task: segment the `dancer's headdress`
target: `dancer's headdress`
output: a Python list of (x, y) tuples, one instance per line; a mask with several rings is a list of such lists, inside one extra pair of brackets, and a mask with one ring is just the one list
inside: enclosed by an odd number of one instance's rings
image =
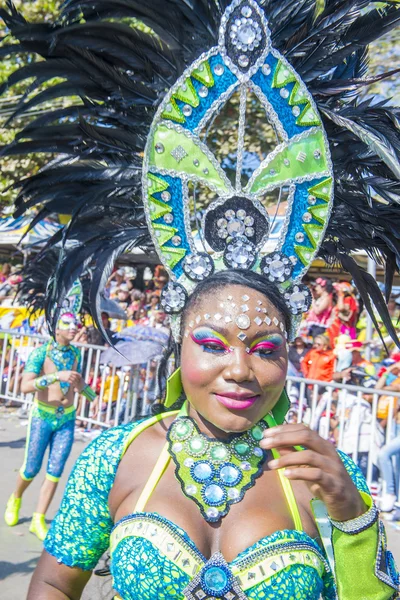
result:
[[(81, 105), (52, 110), (36, 118), (3, 152), (7, 154), (34, 151), (58, 152), (60, 156), (41, 173), (18, 183), (17, 215), (38, 202), (44, 205), (40, 214), (72, 212), (71, 222), (52, 242), (63, 241), (65, 256), (56, 276), (52, 297), (60, 307), (62, 295), (90, 262), (96, 264), (90, 293), (94, 305), (118, 255), (133, 246), (154, 247), (172, 280), (162, 294), (165, 311), (178, 315), (195, 284), (217, 270), (229, 267), (260, 271), (279, 286), (295, 316), (309, 307), (311, 296), (300, 280), (318, 254), (331, 262), (338, 261), (351, 273), (368, 310), (374, 302), (392, 335), (396, 336), (377, 283), (354, 262), (348, 252), (363, 249), (386, 265), (386, 297), (390, 294), (392, 279), (400, 259), (398, 204), (400, 200), (400, 157), (399, 110), (382, 103), (358, 100), (356, 91), (376, 79), (366, 79), (367, 44), (400, 22), (400, 13), (390, 1), (372, 10), (367, 0), (326, 0), (324, 7), (311, 0), (226, 1), (222, 0), (153, 0), (148, 4), (131, 0), (67, 0), (57, 24), (27, 25), (16, 11), (0, 13), (25, 50), (36, 51), (47, 60), (23, 68), (10, 76), (10, 85), (28, 77), (37, 77), (28, 91), (57, 76), (65, 80), (28, 100), (23, 99), (14, 116), (47, 99), (60, 96), (81, 96)], [(218, 154), (209, 133), (228, 103), (237, 97), (238, 113), (233, 119), (237, 144), (235, 157)], [(249, 128), (248, 111), (257, 102), (263, 110), (261, 124), (269, 123), (277, 136), (274, 149), (256, 161), (256, 152), (248, 148)], [(277, 191), (287, 197), (284, 223), (275, 249), (268, 250), (274, 221), (266, 210), (268, 196)], [(124, 22), (114, 22), (116, 17), (137, 18), (153, 30), (146, 33)], [(199, 191), (210, 203), (201, 215), (195, 204)], [(231, 179), (227, 170), (233, 161), (235, 165)]]
[(18, 285), (18, 298), (25, 304), (29, 306), (31, 315), (49, 309), (50, 312), (46, 313), (46, 319), (48, 323), (53, 323), (54, 328), (66, 314), (69, 320), (73, 319), (78, 323), (82, 308), (88, 313), (88, 305), (84, 301), (84, 291), (82, 283), (79, 279), (75, 280), (72, 285), (63, 296), (63, 302), (57, 311), (57, 320), (54, 320), (54, 310), (57, 309), (57, 304), (48, 301), (53, 288), (53, 277), (57, 272), (57, 268), (59, 261), (59, 249), (56, 248), (46, 249), (33, 260), (27, 261), (22, 271), (23, 276), (21, 281)]

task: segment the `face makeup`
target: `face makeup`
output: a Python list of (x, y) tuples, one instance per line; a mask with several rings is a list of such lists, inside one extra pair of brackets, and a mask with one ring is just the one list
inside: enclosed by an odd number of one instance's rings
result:
[[(224, 432), (243, 432), (265, 416), (272, 408), (280, 397), (286, 379), (287, 361), (285, 332), (281, 332), (282, 317), (273, 304), (262, 294), (242, 286), (233, 285), (218, 289), (199, 299), (188, 315), (184, 326), (181, 359), (181, 378), (184, 391), (191, 407), (212, 427)], [(239, 324), (248, 328), (241, 330), (235, 319), (241, 315), (248, 317), (246, 321), (240, 317)], [(238, 332), (245, 334), (244, 339), (238, 336)]]
[(190, 333), (191, 339), (197, 344), (203, 347), (204, 352), (205, 351), (217, 353), (226, 352), (232, 352), (233, 348), (229, 344), (225, 337), (220, 333), (216, 331), (211, 328), (205, 326), (198, 328), (194, 331)]
[(259, 395), (254, 396), (250, 394), (240, 394), (227, 392), (223, 394), (215, 394), (215, 398), (223, 405), (228, 408), (232, 410), (245, 410), (252, 407), (259, 397)]
[(206, 321), (212, 319), (223, 326), (234, 323), (238, 330), (237, 337), (243, 343), (247, 343), (248, 335), (244, 332), (249, 329), (253, 323), (260, 327), (263, 323), (268, 326), (273, 324), (277, 326), (285, 337), (287, 337), (286, 330), (284, 323), (275, 316), (271, 318), (268, 314), (268, 310), (264, 305), (263, 301), (259, 300), (254, 304), (248, 294), (245, 294), (240, 297), (240, 302), (234, 301), (232, 296), (228, 296), (224, 301), (219, 303), (218, 308), (223, 310), (213, 313), (197, 314), (194, 319), (189, 321), (188, 328), (185, 333), (185, 337), (189, 337), (189, 330), (194, 328), (204, 320)]
[(267, 334), (260, 337), (253, 341), (247, 349), (246, 347), (246, 352), (250, 354), (260, 353), (261, 356), (267, 356), (271, 354), (276, 351), (280, 350), (284, 343), (284, 339), (280, 334), (276, 333)]
[(75, 316), (71, 313), (65, 313), (65, 314), (61, 316), (57, 324), (57, 329), (61, 330), (62, 331), (76, 331), (78, 327), (77, 326), (77, 322)]

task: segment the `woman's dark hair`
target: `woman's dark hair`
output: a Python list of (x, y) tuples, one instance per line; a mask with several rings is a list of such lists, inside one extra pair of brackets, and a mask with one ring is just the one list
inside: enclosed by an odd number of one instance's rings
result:
[[(201, 301), (201, 299), (209, 294), (215, 294), (215, 292), (223, 287), (234, 285), (248, 287), (264, 295), (279, 312), (283, 319), (287, 331), (289, 332), (291, 327), (291, 312), (277, 286), (269, 281), (265, 276), (252, 271), (246, 271), (238, 269), (232, 269), (217, 272), (198, 284), (186, 303), (182, 316), (181, 323), (181, 336), (184, 331), (187, 317), (192, 309)], [(166, 383), (168, 375), (169, 362), (172, 356), (174, 356), (175, 362), (175, 369), (180, 366), (181, 344), (176, 342), (171, 334), (169, 340), (168, 346), (159, 364), (158, 374), (159, 388), (162, 397), (164, 396)], [(158, 409), (163, 405), (156, 405)]]
[(333, 284), (332, 280), (328, 278), (319, 277), (315, 280), (315, 284), (319, 284), (324, 290), (328, 292), (328, 294), (332, 294), (334, 291)]

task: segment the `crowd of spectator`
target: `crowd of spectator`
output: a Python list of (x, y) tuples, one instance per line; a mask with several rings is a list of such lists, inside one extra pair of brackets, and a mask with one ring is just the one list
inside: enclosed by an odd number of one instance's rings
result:
[(105, 291), (105, 295), (117, 303), (122, 310), (126, 313), (126, 317), (135, 324), (149, 325), (151, 326), (162, 318), (166, 321), (166, 315), (161, 311), (160, 302), (160, 295), (161, 291), (168, 279), (168, 275), (161, 266), (156, 266), (154, 275), (148, 266), (144, 269), (142, 289), (138, 288), (136, 279), (137, 271), (131, 267), (120, 267), (115, 270), (108, 280)]
[(22, 279), (20, 272), (22, 265), (11, 266), (11, 263), (2, 263), (0, 270), (0, 306), (9, 307), (13, 305), (17, 294), (18, 286)]
[[(400, 354), (381, 322), (379, 334), (375, 329), (371, 340), (367, 338), (367, 318), (354, 288), (349, 281), (318, 277), (308, 282), (313, 298), (310, 310), (304, 317), (297, 337), (289, 346), (289, 375), (292, 381), (289, 396), (292, 404), (289, 416), (291, 420), (303, 419), (316, 429), (322, 434), (355, 458), (366, 475), (369, 461), (373, 462), (373, 480), (381, 482), (381, 509), (392, 510), (398, 494), (400, 467), (400, 405), (392, 394), (400, 391)], [(163, 267), (158, 266), (152, 271), (149, 266), (138, 270), (133, 266), (116, 266), (106, 285), (105, 296), (118, 310), (120, 319), (104, 311), (102, 315), (103, 326), (111, 342), (118, 343), (127, 327), (146, 326), (168, 330), (168, 316), (164, 313), (160, 304), (160, 294), (169, 277)], [(107, 371), (99, 373), (94, 381), (94, 369), (90, 368), (91, 385), (102, 395), (101, 414), (114, 418), (115, 408), (121, 386), (125, 389), (128, 378), (127, 370), (107, 364), (101, 367)], [(152, 403), (157, 399), (157, 361), (151, 361), (139, 367), (140, 412), (150, 412)], [(0, 270), (0, 306), (11, 306), (20, 280), (19, 268), (4, 264)], [(75, 341), (103, 346), (108, 344), (91, 322), (84, 324)], [(393, 325), (397, 327), (399, 307), (394, 296), (388, 306)], [(373, 409), (374, 390), (379, 392), (377, 408)], [(399, 469), (393, 461), (395, 455), (399, 460)], [(122, 411), (127, 403), (123, 395)], [(340, 384), (346, 384), (345, 394)], [(7, 373), (7, 359), (3, 370)]]
[[(368, 475), (368, 463), (374, 485), (380, 497), (380, 509), (391, 512), (397, 499), (400, 481), (400, 403), (392, 394), (400, 391), (400, 353), (381, 322), (378, 333), (375, 329), (371, 340), (367, 338), (367, 320), (366, 315), (351, 283), (320, 277), (309, 283), (313, 297), (311, 309), (304, 318), (300, 330), (300, 334), (289, 347), (289, 374), (297, 379), (289, 394), (292, 402), (290, 417), (296, 421), (301, 410), (303, 421), (309, 412), (309, 425), (336, 444), (340, 443), (341, 448), (355, 459), (364, 474)], [(399, 318), (399, 307), (394, 296), (388, 303), (389, 314), (393, 325), (397, 329)], [(302, 388), (300, 379), (307, 379), (307, 385)]]

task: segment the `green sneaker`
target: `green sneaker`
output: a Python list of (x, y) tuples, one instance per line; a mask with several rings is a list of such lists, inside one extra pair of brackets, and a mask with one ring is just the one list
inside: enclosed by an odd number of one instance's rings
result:
[(39, 540), (44, 541), (48, 531), (48, 527), (45, 522), (45, 515), (38, 513), (33, 513), (31, 524), (29, 530), (32, 533), (37, 536)]
[(5, 523), (10, 527), (14, 526), (18, 523), (19, 517), (19, 512), (21, 505), (21, 498), (16, 498), (13, 493), (9, 499), (7, 503), (6, 510), (4, 516)]

